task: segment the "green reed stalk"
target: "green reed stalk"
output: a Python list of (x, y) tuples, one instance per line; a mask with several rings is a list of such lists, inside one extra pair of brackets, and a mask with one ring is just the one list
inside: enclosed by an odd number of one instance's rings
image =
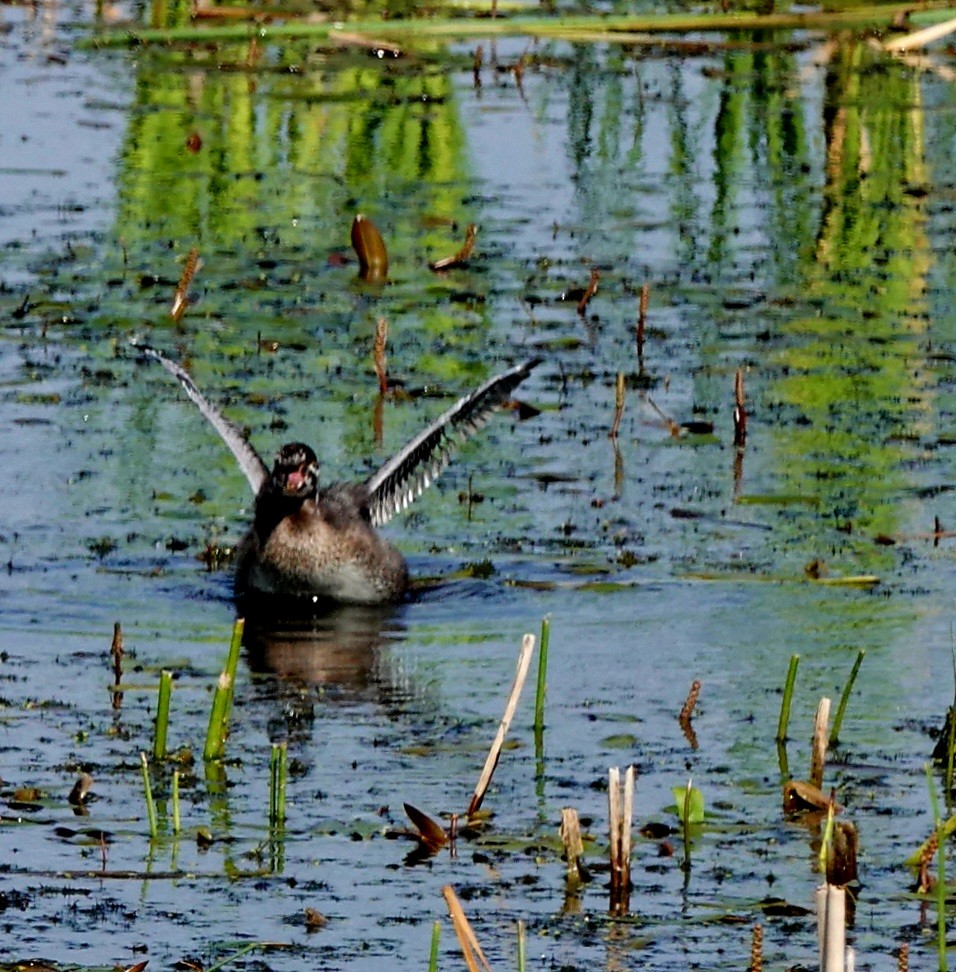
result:
[(834, 720), (829, 739), (829, 747), (837, 745), (840, 730), (850, 694), (866, 653), (862, 648), (858, 653), (847, 682), (844, 688)]
[(270, 808), (269, 817), (271, 825), (281, 825), (285, 823), (286, 809), (287, 755), (287, 743), (272, 744), (270, 759)]
[(178, 834), (181, 829), (181, 824), (179, 794), (180, 775), (179, 770), (175, 770), (172, 777), (171, 797), (172, 801), (173, 823), (173, 833)]
[(544, 714), (546, 691), (546, 685), (550, 631), (550, 615), (546, 615), (542, 621), (539, 648), (539, 662), (537, 676), (534, 724), (534, 730), (536, 737), (543, 734), (544, 724)]
[(151, 839), (155, 840), (158, 836), (157, 816), (155, 802), (152, 794), (147, 756), (145, 752), (141, 752), (142, 773), (147, 810), (149, 829)]
[(691, 812), (692, 780), (688, 779), (683, 802), (682, 825), (682, 829), (684, 848), (684, 866), (685, 872), (689, 871), (691, 862), (690, 818)]
[(428, 972), (437, 972), (438, 966), (439, 944), (441, 925), (440, 921), (435, 921), (433, 925), (431, 939), (428, 968)]
[(787, 732), (792, 698), (800, 655), (795, 653), (791, 657), (783, 694), (776, 738), (776, 742), (784, 742), (787, 738)]
[(204, 760), (209, 761), (221, 759), (223, 755), (232, 703), (235, 680), (244, 626), (244, 620), (240, 618), (235, 622), (226, 665), (219, 678), (213, 700), (204, 751)]
[(953, 786), (954, 764), (954, 753), (956, 753), (956, 707), (949, 709), (945, 725), (947, 730), (947, 757), (945, 777), (945, 788), (944, 797), (949, 807)]
[(165, 759), (167, 752), (167, 735), (171, 694), (173, 682), (172, 672), (163, 669), (160, 679), (158, 704), (155, 725), (153, 753), (153, 758), (158, 761)]
[(940, 972), (946, 972), (947, 967), (945, 909), (946, 899), (945, 868), (945, 835), (936, 795), (931, 763), (925, 763), (925, 770), (937, 839), (937, 882), (936, 886), (937, 898), (937, 943), (939, 968)]

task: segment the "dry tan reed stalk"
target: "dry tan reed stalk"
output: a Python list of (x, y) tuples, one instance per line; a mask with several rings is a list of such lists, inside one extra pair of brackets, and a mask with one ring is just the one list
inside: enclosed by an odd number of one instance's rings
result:
[(828, 728), (831, 700), (824, 696), (820, 701), (815, 718), (809, 780), (812, 785), (822, 789), (822, 783), (827, 751), (829, 734)]
[(639, 366), (643, 364), (643, 357), (647, 312), (649, 300), (649, 285), (646, 283), (642, 285), (639, 300), (639, 309), (638, 320), (636, 328), (636, 336), (637, 354)]
[(762, 925), (758, 923), (754, 925), (752, 933), (751, 955), (750, 959), (749, 972), (762, 972), (763, 964), (763, 932)]
[(956, 18), (954, 18), (908, 34), (904, 36), (892, 39), (884, 43), (884, 49), (891, 52), (908, 51), (919, 47), (923, 47), (956, 31)]
[(188, 253), (180, 280), (175, 292), (173, 301), (170, 311), (171, 318), (176, 322), (180, 321), (188, 305), (188, 291), (199, 265), (199, 249), (193, 246)]
[(504, 713), (467, 811), (467, 816), (472, 817), (480, 807), (498, 762), (505, 737), (514, 715), (523, 686), (527, 676), (535, 644), (535, 636), (529, 633), (524, 635), (519, 655), (516, 674)]
[(491, 972), (491, 968), (479, 944), (471, 926), (451, 885), (447, 885), (442, 888), (442, 893), (447, 905), (456, 935), (462, 948), (463, 956), (470, 972), (480, 972), (479, 964), (487, 972)]
[(615, 411), (612, 426), (609, 432), (609, 436), (613, 441), (617, 438), (625, 404), (625, 377), (623, 372), (618, 372), (616, 380), (615, 393)]
[(695, 708), (699, 698), (701, 687), (701, 682), (695, 679), (692, 683), (687, 697), (683, 707), (679, 715), (679, 721), (682, 725), (690, 722)]
[(631, 830), (633, 809), (634, 769), (633, 764), (627, 768), (622, 786), (619, 767), (609, 768), (609, 786), (608, 793), (610, 828), (610, 913), (617, 918), (629, 913), (631, 839)]
[(600, 271), (596, 268), (592, 268), (590, 278), (586, 289), (577, 306), (577, 310), (580, 315), (585, 315), (588, 304), (592, 297), (597, 293), (600, 276)]
[(820, 952), (820, 972), (845, 972), (846, 952), (845, 888), (824, 884), (817, 889), (815, 895), (818, 923), (818, 941)]
[(394, 58), (401, 57), (404, 53), (401, 47), (397, 44), (377, 38), (370, 37), (363, 34), (342, 30), (338, 30), (330, 35), (330, 40), (338, 45), (362, 48), (374, 52), (380, 57), (384, 54)]
[(386, 359), (385, 352), (388, 333), (388, 323), (386, 317), (380, 317), (376, 324), (373, 345), (373, 357), (376, 374), (378, 378), (380, 394), (384, 396), (388, 391), (388, 382), (386, 368)]
[(579, 816), (574, 808), (566, 807), (561, 810), (560, 836), (564, 846), (567, 868), (567, 880), (577, 882), (582, 879), (580, 863), (583, 857), (583, 844), (581, 836)]
[(122, 629), (120, 622), (115, 622), (113, 637), (110, 650), (111, 659), (113, 664), (114, 682), (112, 696), (112, 708), (117, 709), (121, 708), (123, 692), (120, 686), (122, 675), (122, 661), (124, 653)]
[(734, 445), (739, 448), (745, 446), (748, 415), (746, 411), (742, 369), (738, 368), (735, 374), (734, 390), (735, 404), (733, 415), (734, 431)]

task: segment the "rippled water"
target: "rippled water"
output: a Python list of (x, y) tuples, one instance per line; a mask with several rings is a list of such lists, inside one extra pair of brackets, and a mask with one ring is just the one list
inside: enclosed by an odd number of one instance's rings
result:
[[(0, 545), (0, 902), (5, 962), (41, 958), (60, 965), (211, 963), (254, 941), (278, 943), (235, 963), (273, 969), (423, 967), (444, 884), (454, 884), (493, 965), (514, 962), (516, 919), (527, 921), (532, 963), (557, 967), (741, 967), (749, 955), (750, 923), (763, 920), (768, 962), (812, 964), (817, 945), (809, 916), (766, 917), (757, 903), (769, 895), (809, 907), (818, 831), (782, 815), (774, 731), (789, 655), (802, 654), (788, 756), (802, 777), (812, 713), (821, 694), (837, 698), (859, 649), (868, 651), (827, 779), (860, 831), (862, 888), (851, 937), (874, 968), (904, 941), (932, 963), (934, 916), (911, 897), (906, 858), (932, 827), (923, 766), (952, 693), (952, 539), (931, 534), (953, 520), (952, 86), (854, 45), (798, 35), (785, 47), (741, 37), (695, 49), (485, 42), (480, 88), (473, 83), (473, 45), (385, 63), (304, 43), (265, 51), (255, 70), (234, 70), (247, 52), (225, 46), (212, 65), (203, 51), (82, 52), (80, 9), (2, 7), (0, 137)], [(207, 571), (197, 556), (242, 534), (250, 499), (242, 476), (190, 403), (127, 347), (137, 334), (178, 355), (267, 456), (283, 440), (312, 441), (328, 477), (365, 475), (454, 398), (506, 364), (539, 353), (546, 360), (518, 392), (541, 415), (497, 417), (428, 494), (387, 530), (427, 586), (408, 603), (387, 613), (340, 612), (307, 633), (252, 629), (240, 672), (224, 777), (205, 775), (200, 758), (210, 700), (234, 619), (228, 571)], [(555, 836), (562, 806), (576, 806), (595, 838), (589, 860), (604, 857), (607, 767), (637, 765), (636, 823), (675, 822), (671, 789), (692, 776), (708, 806), (688, 873), (650, 837), (635, 843), (631, 921), (608, 921), (606, 873), (568, 900)], [(505, 702), (521, 637), (549, 613), (553, 623), (544, 758), (535, 759), (529, 697), (523, 701), (485, 806), (495, 814), (487, 831), (420, 865), (406, 862), (404, 801), (436, 816), (464, 811)], [(170, 748), (190, 747), (199, 762), (183, 776), (184, 836), (170, 835), (167, 769), (155, 770), (162, 838), (149, 842), (137, 754), (150, 746), (159, 670), (175, 672)], [(356, 283), (347, 230), (357, 209), (374, 218), (390, 246), (390, 283), (377, 291)], [(269, 841), (269, 742), (288, 740), (291, 765), (285, 839)], [(389, 320), (389, 372), (414, 394), (383, 402), (379, 436), (370, 339), (379, 316)], [(190, 247), (203, 257), (186, 318), (173, 325), (168, 306)], [(424, 264), (459, 248), (467, 222), (481, 225), (470, 267), (437, 277)], [(111, 708), (110, 637), (119, 619), (128, 651), (122, 708)], [(743, 368), (750, 420), (745, 452), (732, 448), (733, 377)], [(693, 678), (703, 682), (693, 750), (675, 720)], [(88, 817), (76, 817), (65, 799), (79, 771), (95, 777)], [(600, 287), (583, 316), (561, 295), (584, 284), (598, 266)], [(642, 362), (634, 347), (639, 290), (651, 289)], [(628, 386), (618, 445), (609, 440), (618, 372)], [(450, 926), (443, 928), (442, 967), (459, 963)], [(713, 425), (675, 438), (664, 418)], [(305, 907), (329, 917), (320, 931), (306, 929)], [(197, 827), (213, 832), (211, 848), (196, 845)]]

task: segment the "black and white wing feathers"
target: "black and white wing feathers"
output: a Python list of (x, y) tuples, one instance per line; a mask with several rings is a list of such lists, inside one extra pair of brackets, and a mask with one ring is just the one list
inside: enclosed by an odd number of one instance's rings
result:
[(368, 502), (372, 524), (378, 527), (406, 508), (431, 484), (450, 462), (454, 449), (484, 425), (497, 407), (507, 401), (512, 392), (542, 360), (538, 358), (530, 360), (488, 380), (475, 391), (464, 397), (440, 416), (367, 480)]
[(156, 361), (180, 382), (186, 394), (215, 429), (234, 456), (256, 495), (268, 478), (269, 471), (254, 448), (244, 437), (241, 431), (220, 412), (200, 391), (190, 376), (181, 366), (147, 344), (133, 341), (133, 345), (147, 357)]

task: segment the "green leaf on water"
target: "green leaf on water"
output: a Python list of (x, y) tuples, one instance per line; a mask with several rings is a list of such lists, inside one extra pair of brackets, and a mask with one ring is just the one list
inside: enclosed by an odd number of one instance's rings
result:
[[(704, 822), (704, 800), (702, 792), (697, 787), (691, 787), (689, 801), (687, 801), (687, 823), (696, 824)], [(675, 797), (676, 813), (679, 819), (684, 823), (685, 802), (687, 798), (687, 786), (676, 786), (671, 789)]]
[(624, 749), (636, 747), (637, 741), (637, 737), (632, 734), (624, 733), (609, 736), (604, 738), (601, 742), (602, 747), (606, 749)]

